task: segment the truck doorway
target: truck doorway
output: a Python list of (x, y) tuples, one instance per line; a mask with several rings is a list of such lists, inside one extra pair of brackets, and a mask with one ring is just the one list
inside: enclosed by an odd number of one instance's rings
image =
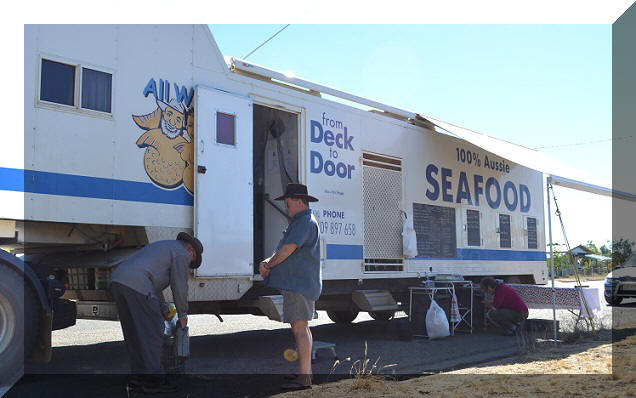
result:
[(258, 273), (259, 263), (273, 253), (288, 223), (283, 201), (273, 201), (283, 193), (288, 182), (299, 182), (299, 159), (298, 155), (299, 137), (299, 114), (261, 105), (254, 104), (253, 121), (253, 170), (254, 192), (254, 274)]

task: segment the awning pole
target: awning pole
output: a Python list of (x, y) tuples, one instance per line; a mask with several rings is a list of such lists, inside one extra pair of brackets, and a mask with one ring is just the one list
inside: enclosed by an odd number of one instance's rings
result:
[(549, 240), (550, 244), (550, 268), (552, 287), (552, 293), (553, 315), (553, 335), (554, 345), (557, 346), (557, 338), (556, 315), (556, 295), (555, 291), (554, 270), (553, 242), (552, 239), (551, 216), (550, 195), (550, 191), (551, 179), (548, 175), (546, 182), (547, 200), (548, 218)]

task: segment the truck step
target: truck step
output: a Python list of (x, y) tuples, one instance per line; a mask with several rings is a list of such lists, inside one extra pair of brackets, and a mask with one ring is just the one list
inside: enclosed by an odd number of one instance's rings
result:
[(282, 322), (283, 320), (283, 295), (270, 295), (268, 296), (260, 296), (258, 299), (258, 307), (269, 319)]
[(400, 309), (397, 303), (390, 292), (386, 290), (357, 290), (352, 293), (352, 299), (353, 301), (361, 311), (396, 311)]

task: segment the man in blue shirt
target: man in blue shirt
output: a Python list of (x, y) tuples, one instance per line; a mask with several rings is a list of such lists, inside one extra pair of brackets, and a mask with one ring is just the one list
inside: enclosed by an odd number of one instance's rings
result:
[(307, 187), (301, 184), (291, 183), (286, 186), (285, 194), (274, 200), (284, 200), (287, 213), (291, 219), (290, 223), (277, 247), (274, 254), (260, 263), (259, 272), (265, 279), (267, 285), (281, 290), (283, 297), (283, 321), (291, 324), (299, 356), (299, 372), (297, 377), (281, 387), (288, 389), (298, 390), (311, 388), (311, 354), (313, 339), (307, 322), (312, 319), (315, 311), (315, 302), (319, 297), (322, 289), (320, 261), (319, 232), (318, 224), (309, 207), (309, 202), (319, 201), (308, 194)]

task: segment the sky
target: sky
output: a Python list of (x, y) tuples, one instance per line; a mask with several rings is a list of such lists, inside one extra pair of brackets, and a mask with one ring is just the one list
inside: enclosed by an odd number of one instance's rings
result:
[[(292, 24), (247, 58), (250, 62), (406, 110), (429, 116), (540, 151), (588, 175), (592, 181), (611, 187), (612, 166), (611, 25), (352, 25)], [(555, 186), (555, 191), (565, 224), (567, 235), (572, 247), (591, 240), (600, 246), (612, 240), (610, 199)], [(225, 25), (211, 24), (210, 29), (223, 55), (243, 58), (286, 25)], [(557, 219), (553, 219), (553, 242), (564, 243)]]

